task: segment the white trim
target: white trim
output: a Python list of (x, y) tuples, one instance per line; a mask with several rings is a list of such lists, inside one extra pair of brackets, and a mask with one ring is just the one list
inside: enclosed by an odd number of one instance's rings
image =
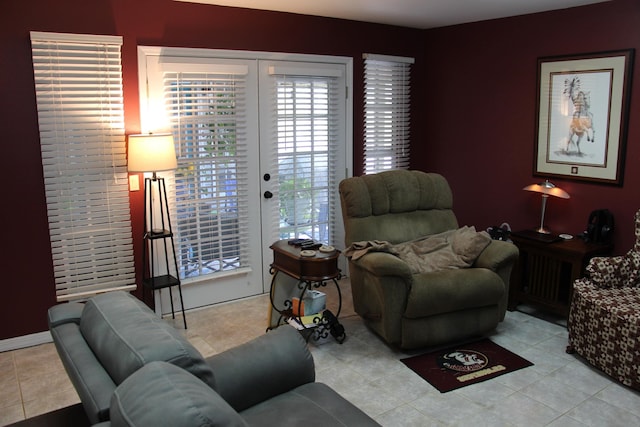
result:
[(415, 64), (415, 59), (410, 57), (406, 57), (394, 56), (374, 54), (364, 53), (363, 55), (363, 59), (367, 59), (371, 60), (380, 61), (402, 63)]
[(339, 78), (343, 77), (342, 71), (337, 69), (325, 68), (318, 71), (317, 67), (288, 66), (276, 65), (268, 66), (268, 71), (269, 75), (277, 75), (300, 76), (311, 76), (334, 77)]
[(330, 63), (349, 64), (353, 61), (351, 57), (323, 55), (275, 52), (253, 51), (194, 48), (160, 47), (156, 46), (138, 46), (138, 56), (144, 55), (149, 56), (196, 57), (211, 57), (218, 58), (258, 60), (280, 60), (291, 61), (295, 57), (295, 61), (306, 62), (315, 62)]
[(0, 352), (3, 352), (15, 350), (52, 342), (52, 337), (49, 331), (45, 331), (43, 332), (6, 339), (4, 340), (0, 340)]

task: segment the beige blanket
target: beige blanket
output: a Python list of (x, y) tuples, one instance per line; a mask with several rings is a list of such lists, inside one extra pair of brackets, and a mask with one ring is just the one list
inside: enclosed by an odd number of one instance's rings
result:
[(384, 241), (375, 241), (355, 242), (345, 250), (345, 256), (355, 260), (367, 253), (373, 251), (387, 252), (397, 256), (408, 264), (413, 274), (448, 269), (466, 268), (472, 266), (479, 254), (491, 243), (491, 238), (485, 231), (477, 232), (474, 227), (465, 226), (456, 230), (452, 230), (403, 243), (394, 245)]

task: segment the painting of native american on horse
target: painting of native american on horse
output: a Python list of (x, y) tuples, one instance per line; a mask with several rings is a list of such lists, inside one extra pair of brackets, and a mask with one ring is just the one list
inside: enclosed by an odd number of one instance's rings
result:
[(566, 96), (573, 106), (573, 112), (569, 127), (569, 132), (565, 150), (568, 154), (573, 146), (579, 155), (581, 154), (580, 145), (585, 136), (587, 142), (594, 142), (595, 138), (595, 130), (593, 124), (593, 114), (590, 110), (590, 92), (582, 90), (580, 76), (573, 76), (574, 77), (565, 79), (563, 95)]
[(556, 107), (550, 109), (552, 116), (550, 130), (555, 149), (551, 149), (549, 155), (557, 162), (567, 162), (592, 165), (604, 165), (606, 158), (606, 142), (608, 122), (608, 108), (610, 81), (610, 75), (606, 72), (588, 72), (586, 73), (559, 73), (552, 76), (552, 98), (556, 103)]

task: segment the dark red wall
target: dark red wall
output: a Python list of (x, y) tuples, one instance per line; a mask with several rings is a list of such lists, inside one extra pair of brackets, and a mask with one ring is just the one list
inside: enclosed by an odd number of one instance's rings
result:
[[(168, 0), (3, 0), (0, 6), (0, 90), (4, 183), (0, 188), (4, 251), (1, 258), (3, 308), (0, 312), (0, 340), (46, 330), (46, 309), (56, 303), (48, 232), (28, 31), (46, 31), (124, 36), (123, 63), (126, 133), (139, 132), (137, 64), (137, 45), (152, 45), (274, 51), (352, 56), (354, 60), (354, 173), (361, 173), (362, 153), (362, 53), (368, 52), (415, 57), (412, 105), (412, 156), (414, 168), (444, 173), (451, 182), (460, 223), (482, 227), (508, 220), (515, 229), (535, 226), (539, 218), (539, 198), (520, 190), (523, 186), (540, 180), (532, 175), (535, 123), (536, 57), (625, 48), (640, 48), (640, 6), (637, 0), (619, 0), (575, 9), (426, 31), (330, 19), (175, 2)], [(570, 200), (553, 199), (549, 202), (548, 223), (556, 231), (581, 232), (590, 209), (608, 207), (617, 218), (616, 250), (623, 253), (632, 243), (632, 215), (638, 207), (640, 103), (640, 82), (633, 87), (624, 182), (623, 188), (555, 180), (573, 196)], [(132, 193), (132, 211), (138, 275), (141, 263), (141, 192)], [(637, 81), (640, 67), (636, 67), (633, 80)]]
[(431, 30), (424, 33), (427, 73), (413, 77), (425, 81), (425, 92), (418, 96), (425, 98), (425, 111), (418, 117), (411, 117), (427, 125), (420, 129), (420, 139), (413, 138), (412, 155), (414, 167), (439, 172), (447, 176), (453, 189), (455, 210), (461, 223), (483, 228), (506, 221), (515, 229), (534, 228), (540, 220), (540, 195), (521, 190), (525, 186), (543, 180), (533, 175), (534, 146), (536, 123), (536, 100), (537, 58), (541, 57), (632, 48), (636, 49), (632, 86), (624, 178), (624, 185), (620, 187), (558, 179), (551, 181), (571, 194), (571, 200), (549, 198), (546, 223), (553, 231), (577, 234), (583, 231), (590, 211), (599, 208), (609, 208), (615, 216), (615, 252), (624, 253), (634, 244), (633, 215), (640, 207), (640, 64), (640, 3), (636, 0), (616, 0), (590, 6)]
[[(416, 57), (416, 70), (422, 67), (422, 31), (403, 28), (297, 15), (184, 3), (167, 0), (28, 0), (3, 0), (0, 4), (0, 106), (2, 121), (2, 143), (5, 184), (1, 186), (3, 254), (1, 261), (3, 308), (0, 312), (0, 340), (47, 330), (46, 310), (55, 303), (53, 269), (51, 259), (41, 161), (29, 36), (29, 31), (41, 31), (114, 35), (123, 35), (123, 75), (126, 134), (136, 133), (140, 131), (138, 104), (137, 45), (147, 45), (270, 51), (350, 56), (354, 58), (354, 137), (356, 147), (362, 147), (362, 54), (366, 52)], [(141, 273), (142, 192), (131, 193), (137, 273)], [(355, 164), (362, 164), (361, 150), (356, 148)]]

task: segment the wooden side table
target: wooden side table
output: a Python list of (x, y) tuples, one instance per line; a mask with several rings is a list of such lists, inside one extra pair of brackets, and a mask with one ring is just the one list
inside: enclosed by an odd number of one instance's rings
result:
[(583, 275), (584, 269), (592, 257), (610, 255), (614, 245), (587, 243), (578, 238), (547, 243), (527, 237), (528, 233), (513, 232), (511, 238), (520, 251), (519, 259), (512, 273), (510, 283), (508, 309), (514, 311), (519, 303), (525, 302), (540, 306), (544, 309), (563, 316), (568, 316), (573, 289), (573, 282)]
[[(287, 240), (279, 240), (269, 247), (273, 250), (274, 260), (270, 267), (272, 278), (270, 289), (270, 300), (271, 304), (268, 329), (272, 329), (281, 325), (288, 319), (295, 316), (300, 320), (300, 316), (294, 315), (293, 298), (298, 297), (300, 302), (307, 291), (325, 286), (331, 281), (336, 287), (339, 300), (337, 313), (328, 314), (327, 310), (314, 318), (314, 327), (309, 329), (316, 339), (328, 337), (329, 333), (341, 344), (345, 337), (344, 330), (338, 321), (342, 303), (342, 297), (338, 281), (341, 277), (341, 272), (338, 266), (338, 258), (341, 252), (337, 249), (327, 253), (318, 251), (312, 256), (302, 256), (300, 247), (289, 244)], [(299, 306), (297, 312), (300, 313)]]

